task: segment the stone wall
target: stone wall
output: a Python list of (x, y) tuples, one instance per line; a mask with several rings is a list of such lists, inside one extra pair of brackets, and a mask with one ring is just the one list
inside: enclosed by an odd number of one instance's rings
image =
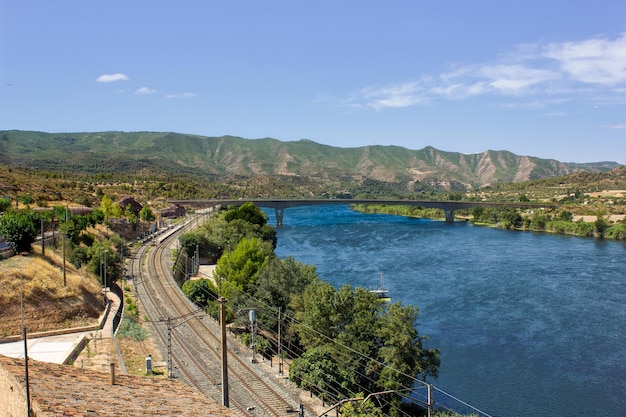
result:
[(0, 408), (0, 416), (27, 416), (26, 409), (25, 390), (18, 379), (11, 374), (0, 361), (0, 397), (2, 405)]

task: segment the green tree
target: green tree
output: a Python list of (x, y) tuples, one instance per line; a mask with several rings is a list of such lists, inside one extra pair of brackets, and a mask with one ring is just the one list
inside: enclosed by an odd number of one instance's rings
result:
[[(387, 312), (381, 318), (380, 335), (383, 345), (379, 350), (379, 358), (386, 366), (381, 370), (378, 383), (381, 390), (400, 390), (408, 386), (412, 386), (414, 378), (424, 379), (428, 376), (437, 377), (440, 364), (440, 349), (428, 349), (423, 346), (424, 337), (419, 335), (417, 328), (418, 308), (414, 306), (402, 306), (399, 302), (388, 305)], [(390, 394), (390, 401), (396, 409), (400, 407), (401, 397), (396, 394)]]
[(123, 217), (124, 213), (119, 203), (118, 202), (114, 202), (112, 205), (111, 210), (111, 217), (114, 218), (119, 219)]
[(87, 254), (89, 260), (87, 268), (94, 274), (100, 276), (102, 284), (105, 284), (104, 280), (106, 276), (106, 285), (109, 286), (120, 278), (123, 272), (123, 262), (116, 249), (119, 245), (119, 241), (111, 239), (95, 243), (88, 249)]
[(267, 217), (263, 211), (252, 203), (251, 202), (247, 202), (237, 208), (233, 208), (229, 209), (225, 216), (226, 221), (229, 222), (236, 219), (240, 219), (250, 223), (255, 224), (259, 226), (264, 226), (267, 222)]
[(572, 212), (567, 210), (564, 210), (560, 212), (559, 217), (560, 220), (571, 222), (573, 220), (573, 216)]
[(271, 256), (263, 266), (259, 272), (255, 281), (250, 288), (250, 294), (262, 302), (263, 305), (271, 307), (270, 311), (261, 310), (258, 319), (266, 326), (272, 328), (277, 328), (277, 321), (276, 312), (279, 308), (283, 313), (292, 314), (288, 309), (289, 302), (294, 295), (301, 294), (306, 286), (318, 278), (314, 266), (306, 265), (296, 261), (293, 257), (288, 257), (283, 260), (275, 256)]
[(378, 391), (377, 381), (381, 368), (378, 358), (378, 351), (382, 344), (380, 328), (380, 321), (384, 308), (384, 303), (373, 293), (363, 288), (358, 287), (353, 289), (349, 284), (341, 287), (337, 294), (337, 306), (340, 317), (338, 324), (338, 335), (335, 340), (340, 346), (348, 348), (342, 350), (343, 355), (337, 357), (341, 366), (351, 378), (345, 384), (353, 393), (362, 390), (366, 390), (370, 392)]
[(36, 214), (30, 210), (10, 211), (4, 213), (0, 218), (0, 233), (9, 245), (17, 252), (30, 252), (33, 244), (37, 236), (37, 226), (39, 220)]
[(547, 216), (539, 211), (535, 211), (531, 219), (530, 228), (531, 230), (535, 230), (540, 231), (545, 230), (547, 224), (549, 220)]
[(139, 214), (139, 218), (143, 221), (147, 222), (151, 222), (155, 220), (157, 218), (156, 217), (152, 210), (146, 205), (144, 205), (140, 211)]
[(609, 222), (606, 217), (598, 213), (596, 221), (594, 223), (594, 227), (596, 236), (602, 238), (605, 236), (605, 232), (606, 232), (609, 226)]
[(182, 289), (183, 293), (190, 299), (199, 306), (206, 307), (210, 301), (216, 300), (217, 296), (214, 285), (207, 279), (201, 279), (199, 280), (187, 281), (183, 284)]
[(503, 226), (507, 229), (514, 229), (521, 228), (523, 224), (523, 219), (521, 215), (517, 210), (513, 209), (505, 209), (501, 215), (502, 221)]
[(105, 221), (109, 221), (107, 220), (113, 217), (113, 203), (112, 199), (108, 196), (104, 195), (101, 200), (101, 203), (100, 208), (102, 211), (104, 215)]
[(235, 292), (242, 292), (246, 290), (249, 284), (253, 283), (258, 272), (272, 252), (271, 246), (256, 238), (242, 240), (233, 251), (224, 253), (217, 263), (215, 271), (216, 275), (226, 280), (222, 284), (221, 294), (226, 297)]
[(136, 229), (139, 220), (133, 209), (131, 204), (128, 204), (125, 209), (124, 211), (124, 215), (127, 221), (132, 225), (133, 225), (133, 229)]
[[(340, 409), (340, 413), (342, 417), (381, 417), (386, 416), (381, 409), (377, 407), (371, 399), (366, 400), (350, 401), (344, 404)], [(362, 393), (357, 396), (363, 398), (363, 394)]]
[(31, 195), (25, 194), (19, 196), (19, 200), (22, 204), (27, 205), (33, 204), (35, 201), (35, 200)]
[(337, 387), (341, 387), (344, 381), (350, 377), (339, 367), (336, 359), (337, 353), (332, 344), (324, 344), (307, 350), (304, 354), (294, 360), (289, 368), (289, 379), (293, 381), (300, 387), (304, 389), (315, 389), (321, 392), (326, 392), (328, 400), (336, 401), (340, 399), (340, 396), (336, 394)]
[[(319, 387), (323, 382), (315, 375), (321, 367), (325, 371), (332, 369), (337, 384), (334, 389), (348, 396), (361, 391), (367, 393), (402, 389), (413, 384), (415, 378), (437, 377), (440, 362), (438, 349), (424, 349), (423, 340), (417, 330), (417, 307), (403, 307), (400, 303), (388, 304), (380, 301), (376, 295), (365, 289), (344, 286), (337, 291), (331, 285), (321, 281), (315, 281), (304, 289), (303, 295), (293, 297), (290, 305), (295, 311), (296, 323), (293, 327), (307, 353), (296, 360), (298, 372), (313, 372), (309, 379), (301, 374), (294, 374), (294, 380), (302, 386), (308, 385)], [(386, 394), (386, 401), (394, 404), (397, 410), (400, 406), (401, 398), (400, 394)], [(325, 363), (320, 351), (333, 361), (332, 366)]]
[(5, 211), (9, 208), (11, 204), (11, 200), (8, 198), (0, 198), (0, 213)]
[(336, 308), (336, 291), (332, 285), (324, 281), (316, 280), (307, 286), (302, 294), (292, 298), (290, 306), (295, 312), (295, 316), (297, 323), (293, 326), (297, 332), (303, 346), (308, 349), (325, 344), (335, 339), (338, 335), (338, 329), (339, 315)]
[(484, 207), (480, 206), (476, 206), (471, 209), (471, 213), (474, 221), (480, 221), (483, 216), (485, 211)]

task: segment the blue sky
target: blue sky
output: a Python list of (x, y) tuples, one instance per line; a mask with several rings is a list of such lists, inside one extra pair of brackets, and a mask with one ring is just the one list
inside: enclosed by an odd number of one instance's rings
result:
[(269, 137), (285, 141), (307, 139), (335, 146), (397, 145), (416, 150), (431, 145), (441, 150), (471, 154), (493, 149), (569, 162), (614, 161), (626, 164), (626, 2), (619, 0), (508, 0), (305, 1), (119, 0), (0, 0), (0, 128), (57, 132), (118, 130), (127, 131), (170, 131), (210, 136), (233, 135), (251, 139)]

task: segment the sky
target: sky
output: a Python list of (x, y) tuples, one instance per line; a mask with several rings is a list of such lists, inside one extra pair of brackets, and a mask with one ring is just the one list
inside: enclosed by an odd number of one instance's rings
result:
[(250, 139), (270, 137), (285, 141), (308, 140), (344, 148), (378, 145), (394, 145), (416, 150), (429, 146), (445, 151), (472, 154), (494, 149), (567, 162), (614, 161), (626, 165), (626, 1), (620, 0), (378, 0), (249, 0), (87, 0), (0, 0), (0, 130), (16, 129), (51, 132), (164, 131), (210, 136), (234, 135)]

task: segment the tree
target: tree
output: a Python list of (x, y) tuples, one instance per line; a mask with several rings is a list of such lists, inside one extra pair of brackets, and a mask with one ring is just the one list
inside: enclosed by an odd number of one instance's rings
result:
[(573, 216), (572, 212), (567, 210), (560, 211), (559, 218), (561, 220), (570, 222), (573, 221)]
[(0, 218), (0, 233), (11, 247), (17, 252), (30, 252), (32, 249), (31, 245), (35, 240), (37, 236), (37, 228), (38, 218), (36, 214), (29, 210), (21, 210), (19, 211), (6, 211)]
[(11, 204), (11, 200), (8, 198), (0, 198), (0, 213), (5, 211), (9, 208)]
[[(313, 281), (300, 296), (293, 297), (290, 305), (295, 311), (296, 323), (293, 327), (307, 352), (294, 361), (296, 373), (291, 378), (305, 388), (309, 385), (319, 387), (329, 383), (317, 375), (321, 370), (333, 373), (334, 392), (342, 392), (344, 396), (352, 396), (359, 392), (371, 393), (392, 390), (399, 390), (413, 385), (415, 378), (437, 377), (440, 362), (438, 349), (426, 349), (422, 343), (424, 339), (417, 331), (418, 308), (413, 306), (403, 307), (400, 303), (388, 304), (380, 301), (376, 295), (365, 289), (346, 285), (337, 291), (330, 284), (320, 281)], [(398, 393), (385, 394), (386, 402), (394, 405), (391, 410), (393, 415), (399, 409), (402, 397)], [(312, 372), (311, 376), (301, 375), (306, 372)]]
[(304, 389), (315, 389), (321, 392), (326, 392), (327, 399), (334, 401), (339, 400), (342, 395), (338, 395), (337, 390), (348, 377), (338, 365), (336, 359), (337, 353), (331, 344), (325, 344), (307, 350), (303, 355), (293, 360), (289, 368), (289, 378)]
[(229, 209), (225, 216), (226, 221), (229, 222), (236, 219), (240, 219), (259, 226), (264, 226), (267, 222), (267, 217), (263, 211), (259, 208), (255, 206), (252, 202), (247, 202), (237, 208), (233, 208)]
[(156, 218), (154, 214), (151, 209), (147, 206), (145, 206), (147, 205), (143, 206), (139, 213), (139, 217), (142, 221), (149, 222), (154, 221)]
[(259, 300), (266, 306), (273, 307), (270, 312), (266, 313), (261, 311), (258, 319), (265, 325), (272, 328), (276, 328), (276, 316), (275, 312), (279, 309), (288, 314), (288, 306), (292, 296), (302, 293), (308, 284), (317, 279), (315, 267), (297, 262), (294, 258), (290, 257), (283, 260), (275, 256), (271, 256), (263, 266), (259, 272), (255, 281), (251, 286), (250, 292), (255, 298)]
[(484, 207), (480, 206), (476, 206), (471, 209), (471, 212), (473, 216), (473, 220), (476, 221), (480, 221), (480, 220), (484, 214), (485, 210)]
[(114, 202), (112, 205), (111, 210), (111, 217), (118, 219), (123, 217), (124, 213), (119, 203), (118, 202)]
[(88, 269), (95, 275), (101, 276), (102, 280), (102, 284), (105, 284), (104, 279), (106, 275), (106, 285), (110, 286), (114, 282), (123, 274), (123, 262), (117, 251), (113, 248), (118, 248), (118, 242), (112, 239), (99, 242), (95, 242), (88, 250), (87, 254), (89, 258)]
[(293, 298), (290, 306), (295, 312), (295, 316), (298, 323), (294, 325), (303, 346), (308, 349), (325, 344), (335, 339), (338, 335), (338, 329), (339, 315), (336, 308), (336, 291), (332, 285), (324, 281), (316, 280), (307, 286), (302, 294)]
[(384, 312), (384, 303), (380, 301), (377, 295), (363, 288), (358, 287), (353, 289), (350, 285), (343, 285), (338, 292), (337, 306), (341, 317), (338, 323), (339, 331), (336, 341), (341, 346), (343, 355), (338, 357), (339, 362), (350, 378), (346, 384), (353, 393), (364, 390), (370, 392), (379, 391), (376, 383), (382, 366), (378, 360), (378, 351), (382, 345), (380, 326), (381, 316)]
[(270, 245), (256, 238), (242, 240), (233, 251), (224, 253), (217, 263), (215, 273), (226, 281), (222, 283), (221, 295), (228, 297), (233, 291), (242, 292), (247, 289), (248, 285), (254, 282), (256, 275), (272, 252)]
[(520, 213), (516, 210), (511, 208), (512, 209), (505, 209), (502, 214), (503, 226), (507, 229), (513, 229), (520, 228), (523, 224), (523, 219)]
[[(342, 417), (382, 417), (385, 415), (381, 409), (377, 407), (371, 399), (366, 400), (350, 401), (344, 404), (340, 409), (340, 413)], [(358, 397), (363, 398), (363, 394), (359, 394)]]
[(594, 223), (594, 227), (596, 236), (600, 238), (604, 237), (605, 233), (609, 226), (609, 222), (606, 217), (601, 214), (598, 214), (597, 217), (596, 221)]
[(208, 305), (209, 301), (213, 301), (217, 299), (217, 295), (215, 292), (215, 288), (209, 279), (201, 279), (199, 280), (187, 281), (183, 284), (182, 289), (183, 292), (187, 297), (200, 306), (204, 307)]
[[(386, 365), (381, 371), (378, 381), (379, 390), (399, 390), (413, 385), (413, 379), (420, 377), (424, 379), (428, 376), (437, 377), (440, 363), (440, 354), (439, 349), (426, 349), (423, 345), (424, 337), (419, 335), (417, 329), (418, 308), (414, 306), (402, 306), (399, 302), (388, 305), (386, 314), (381, 317), (380, 335), (383, 345), (378, 352), (380, 360)], [(400, 406), (401, 398), (396, 394), (392, 394), (390, 401), (396, 408)]]
[(133, 209), (132, 205), (128, 204), (125, 209), (124, 212), (124, 217), (125, 215), (127, 221), (132, 225), (134, 230), (136, 229), (138, 222), (138, 218)]
[(102, 211), (104, 215), (105, 221), (108, 221), (109, 218), (113, 217), (113, 202), (111, 198), (106, 195), (104, 195), (101, 200), (101, 203), (100, 208)]
[(35, 201), (35, 200), (31, 195), (25, 194), (19, 196), (19, 201), (23, 204), (28, 206), (29, 205), (34, 203)]

